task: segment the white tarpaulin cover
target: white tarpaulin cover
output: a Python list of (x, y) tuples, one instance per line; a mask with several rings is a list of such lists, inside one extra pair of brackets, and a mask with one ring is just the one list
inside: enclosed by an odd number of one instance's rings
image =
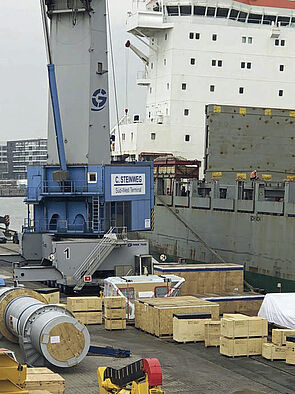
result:
[(286, 328), (295, 329), (295, 293), (271, 293), (266, 295), (259, 311), (258, 316), (266, 318), (270, 322), (281, 326)]

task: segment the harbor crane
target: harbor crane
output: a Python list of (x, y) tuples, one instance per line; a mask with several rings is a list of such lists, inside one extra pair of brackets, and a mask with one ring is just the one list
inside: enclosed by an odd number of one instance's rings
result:
[(129, 240), (128, 232), (151, 230), (153, 205), (153, 164), (148, 162), (121, 163), (111, 164), (110, 145), (107, 27), (108, 14), (106, 0), (40, 0), (44, 33), (47, 51), (50, 98), (48, 114), (48, 158), (46, 166), (28, 166), (28, 190), (26, 200), (29, 209), (21, 239), (21, 253), (30, 265), (16, 264), (14, 270), (16, 281), (49, 281), (59, 286), (64, 291), (71, 289), (79, 292), (86, 285), (98, 285), (106, 277), (134, 272), (135, 256), (149, 254), (148, 242), (143, 240)]

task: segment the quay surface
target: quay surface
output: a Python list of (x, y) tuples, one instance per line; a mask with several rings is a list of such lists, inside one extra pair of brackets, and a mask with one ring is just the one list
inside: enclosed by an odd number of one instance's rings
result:
[[(141, 358), (150, 357), (155, 357), (159, 359), (163, 369), (163, 388), (167, 394), (182, 393), (227, 394), (249, 390), (270, 394), (281, 393), (294, 393), (295, 381), (295, 366), (287, 365), (281, 361), (268, 361), (259, 356), (249, 357), (228, 358), (220, 355), (218, 348), (205, 348), (203, 343), (177, 344), (170, 340), (158, 338), (140, 331), (129, 325), (125, 331), (106, 331), (103, 325), (88, 326), (91, 337), (91, 344), (102, 346), (112, 346), (124, 349), (131, 349), (132, 357), (125, 359), (95, 356), (88, 356), (82, 363), (75, 367), (66, 370), (53, 368), (51, 369), (62, 375), (66, 382), (66, 393), (79, 394), (83, 392), (92, 393), (98, 393), (98, 386), (96, 372), (98, 366), (110, 366), (119, 368)], [(7, 285), (12, 285), (11, 264), (0, 260), (0, 274), (7, 279)], [(18, 361), (23, 362), (23, 356), (18, 346), (2, 338), (0, 342), (0, 346), (15, 351)], [(27, 287), (37, 288), (44, 287), (40, 283), (29, 283)], [(64, 302), (65, 298), (63, 296), (60, 302)]]

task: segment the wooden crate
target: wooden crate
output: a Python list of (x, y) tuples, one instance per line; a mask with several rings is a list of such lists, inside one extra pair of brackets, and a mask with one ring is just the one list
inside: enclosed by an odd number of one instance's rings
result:
[(67, 300), (67, 308), (69, 311), (76, 312), (98, 311), (102, 311), (102, 299), (96, 296), (93, 296), (89, 297), (68, 297)]
[(193, 342), (204, 341), (205, 337), (205, 323), (211, 320), (211, 314), (179, 314), (173, 316), (173, 341), (184, 343), (189, 342)]
[(99, 311), (91, 312), (93, 311), (89, 312), (75, 312), (73, 313), (75, 317), (81, 324), (88, 325), (102, 324), (102, 312), (97, 312)]
[(262, 355), (262, 344), (267, 342), (267, 337), (253, 338), (240, 338), (238, 339), (228, 338), (221, 336), (220, 339), (220, 353), (224, 355), (233, 357), (238, 356)]
[(242, 265), (228, 264), (219, 263), (221, 264), (184, 264), (170, 265), (172, 264), (158, 265), (158, 264), (154, 266), (154, 272), (156, 275), (169, 274), (173, 274), (184, 278), (185, 281), (181, 288), (181, 296), (196, 294), (202, 294), (215, 293), (220, 294), (228, 292), (242, 292), (244, 288), (243, 279), (244, 281), (244, 268)]
[(126, 319), (119, 319), (113, 320), (109, 319), (105, 319), (105, 329), (110, 330), (121, 330), (126, 329)]
[(286, 358), (286, 346), (278, 346), (272, 343), (264, 343), (262, 346), (262, 356), (267, 359), (272, 361), (275, 360), (285, 360)]
[(219, 321), (210, 321), (205, 323), (204, 331), (205, 341), (205, 347), (214, 346), (220, 346), (220, 339), (221, 333), (220, 335), (221, 327), (221, 322)]
[(295, 365), (295, 342), (289, 342), (287, 339), (286, 344), (286, 363), (288, 364)]
[(126, 319), (126, 309), (124, 308), (105, 308), (104, 313), (105, 318), (112, 319)]
[(260, 308), (264, 299), (264, 295), (256, 293), (241, 293), (231, 292), (233, 293), (219, 294), (193, 294), (199, 298), (219, 304), (220, 310), (220, 314), (229, 313), (250, 313), (254, 316), (257, 316)]
[(268, 323), (266, 319), (257, 316), (251, 317), (243, 315), (237, 314), (229, 315), (231, 314), (226, 314), (221, 320), (221, 336), (232, 338), (255, 337), (263, 337), (268, 335)]
[(290, 336), (295, 335), (295, 330), (287, 329), (273, 329), (272, 332), (272, 343), (279, 346), (284, 345), (286, 345), (286, 336)]
[(32, 389), (33, 390), (42, 390), (43, 393), (46, 390), (53, 394), (61, 394), (65, 393), (65, 380), (58, 374), (53, 372), (47, 368), (27, 368), (27, 378), (25, 383), (24, 388), (28, 389), (30, 393)]
[(143, 306), (144, 304), (141, 302), (139, 302), (135, 301), (135, 319), (135, 328), (141, 328), (142, 322), (141, 322)]
[(142, 304), (140, 306), (136, 305), (135, 325), (142, 330), (159, 337), (164, 336), (173, 336), (173, 314), (198, 313), (210, 313), (213, 320), (219, 320), (219, 306), (216, 304), (196, 298), (192, 296), (185, 296), (183, 297), (168, 297), (136, 300), (136, 303)]
[(58, 291), (50, 293), (41, 293), (41, 294), (46, 300), (49, 304), (59, 304), (60, 302), (60, 292)]
[(126, 304), (126, 300), (125, 297), (115, 296), (111, 296), (109, 297), (104, 297), (104, 304), (105, 308), (125, 308)]

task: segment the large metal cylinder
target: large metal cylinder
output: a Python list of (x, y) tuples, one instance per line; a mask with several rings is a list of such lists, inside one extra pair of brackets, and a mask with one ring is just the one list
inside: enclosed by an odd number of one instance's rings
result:
[(2, 288), (0, 291), (0, 332), (8, 339), (14, 342), (18, 342), (25, 353), (26, 357), (26, 362), (31, 365), (40, 366), (51, 364), (60, 367), (70, 367), (81, 362), (88, 353), (90, 342), (90, 337), (87, 328), (78, 322), (71, 313), (61, 306), (55, 305), (48, 305), (43, 296), (33, 290), (21, 288)]

